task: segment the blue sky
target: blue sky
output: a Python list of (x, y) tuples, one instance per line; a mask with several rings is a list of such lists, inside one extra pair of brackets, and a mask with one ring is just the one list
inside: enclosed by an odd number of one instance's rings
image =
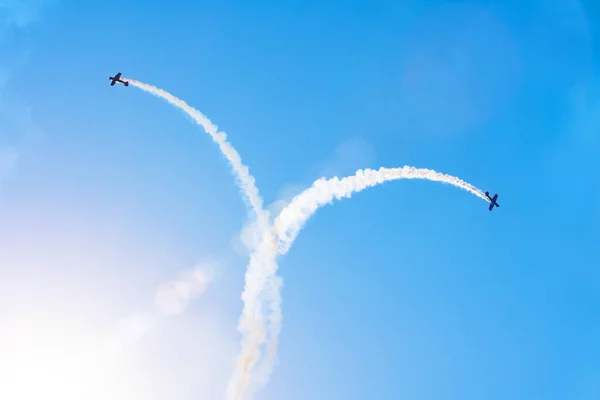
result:
[(227, 164), (207, 135), (178, 110), (132, 87), (109, 87), (107, 77), (117, 72), (163, 88), (202, 111), (225, 132), (248, 165), (267, 204), (297, 193), (322, 176), (347, 175), (366, 167), (413, 165), (452, 174), (498, 195), (501, 208), (489, 213), (484, 202), (455, 188), (428, 182), (393, 182), (318, 211), (282, 261), (284, 321), (278, 367), (259, 399), (548, 399), (596, 399), (600, 394), (600, 258), (599, 163), (600, 84), (595, 43), (599, 34), (600, 9), (590, 1), (564, 0), (517, 2), (367, 1), (268, 1), (170, 2), (112, 1), (92, 3), (59, 0), (51, 3), (2, 2), (0, 129), (0, 325), (5, 333), (18, 324), (35, 333), (68, 330), (73, 337), (94, 337), (111, 331), (128, 314), (151, 309), (156, 286), (202, 259), (218, 264), (214, 283), (184, 314), (164, 320), (157, 331), (137, 343), (120, 363), (121, 379), (134, 399), (222, 398), (240, 340), (236, 330), (247, 255), (238, 239), (247, 213)]

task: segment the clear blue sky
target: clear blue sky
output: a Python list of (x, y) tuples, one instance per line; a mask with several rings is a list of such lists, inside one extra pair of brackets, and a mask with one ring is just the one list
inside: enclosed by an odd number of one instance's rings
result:
[(600, 162), (600, 63), (595, 45), (600, 33), (600, 9), (593, 1), (562, 0), (521, 2), (389, 1), (121, 1), (89, 2), (58, 0), (40, 9), (14, 5), (2, 10), (0, 144), (0, 331), (19, 320), (31, 320), (39, 333), (60, 325), (84, 336), (107, 331), (129, 313), (151, 307), (156, 286), (203, 258), (219, 262), (217, 277), (205, 296), (140, 344), (129, 361), (133, 399), (222, 399), (239, 341), (236, 328), (247, 253), (241, 252), (238, 237), (247, 213), (227, 164), (207, 135), (177, 109), (132, 87), (109, 87), (108, 76), (118, 73), (161, 87), (199, 109), (226, 132), (255, 177), (267, 204), (298, 192), (323, 175), (347, 175), (366, 167), (413, 165), (452, 174), (499, 196), (500, 208), (490, 213), (484, 202), (458, 189), (429, 182), (393, 182), (320, 210), (301, 233), (289, 254), (282, 261), (284, 321), (278, 367), (258, 399), (591, 400), (600, 397)]

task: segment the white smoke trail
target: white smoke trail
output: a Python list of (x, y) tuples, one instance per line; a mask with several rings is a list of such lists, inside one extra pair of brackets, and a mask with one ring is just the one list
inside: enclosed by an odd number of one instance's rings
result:
[[(260, 236), (269, 229), (269, 212), (263, 209), (263, 201), (256, 186), (254, 177), (250, 175), (248, 167), (243, 164), (240, 156), (228, 141), (225, 132), (218, 132), (218, 127), (211, 122), (206, 116), (186, 103), (182, 100), (167, 92), (154, 86), (129, 78), (123, 78), (133, 86), (163, 99), (186, 113), (205, 130), (218, 145), (221, 151), (230, 163), (235, 173), (237, 180), (246, 200), (254, 211), (258, 222), (257, 227)], [(248, 371), (260, 357), (260, 343), (264, 342), (267, 333), (261, 330), (263, 320), (260, 303), (256, 297), (242, 297), (245, 306), (241, 316), (252, 314), (254, 321), (258, 323), (254, 328), (253, 333), (242, 345), (251, 345), (251, 349), (241, 349), (244, 359), (240, 359), (241, 365), (248, 365), (242, 369)], [(246, 288), (253, 292), (251, 276), (247, 270), (246, 275)], [(241, 318), (238, 330), (243, 333), (248, 330), (243, 327), (244, 322)]]
[[(450, 184), (465, 190), (484, 200), (489, 201), (483, 192), (472, 185), (456, 177), (431, 170), (406, 166), (401, 168), (387, 168), (359, 170), (352, 176), (343, 178), (321, 179), (315, 181), (311, 187), (293, 199), (288, 206), (284, 208), (275, 220), (271, 229), (264, 232), (262, 240), (251, 256), (246, 275), (246, 285), (242, 298), (247, 305), (259, 304), (259, 296), (265, 289), (268, 293), (270, 314), (269, 319), (270, 340), (267, 346), (267, 357), (264, 364), (264, 368), (259, 376), (259, 386), (264, 385), (269, 379), (275, 359), (279, 333), (281, 329), (281, 298), (280, 293), (282, 280), (275, 275), (278, 267), (276, 261), (277, 256), (287, 253), (306, 221), (322, 206), (330, 203), (335, 199), (349, 198), (355, 193), (391, 180), (406, 179), (423, 179)], [(233, 400), (242, 400), (247, 392), (252, 369), (258, 349), (264, 342), (262, 315), (257, 317), (254, 309), (245, 306), (240, 325), (244, 335), (242, 349), (237, 368), (228, 388), (228, 397)]]
[(208, 118), (199, 111), (190, 106), (184, 101), (169, 93), (156, 87), (133, 79), (123, 78), (133, 86), (163, 99), (183, 111), (188, 115), (205, 130), (218, 145), (222, 153), (229, 162), (233, 169), (237, 180), (238, 185), (241, 189), (245, 199), (250, 205), (256, 215), (260, 229), (267, 229), (269, 221), (269, 213), (263, 209), (263, 201), (255, 184), (255, 178), (251, 175), (247, 166), (242, 163), (241, 157), (235, 149), (227, 140), (227, 135), (223, 132), (218, 131), (218, 126), (214, 125)]
[[(244, 307), (238, 328), (243, 333), (242, 350), (238, 360), (237, 367), (228, 389), (229, 398), (241, 399), (250, 381), (250, 371), (260, 357), (260, 347), (266, 339), (260, 294), (266, 289), (270, 299), (269, 329), (271, 336), (267, 349), (267, 355), (261, 381), (264, 385), (269, 378), (275, 359), (279, 333), (281, 329), (281, 300), (280, 293), (282, 280), (275, 276), (277, 253), (286, 254), (305, 222), (321, 206), (330, 202), (335, 198), (349, 197), (353, 193), (389, 180), (400, 179), (427, 179), (449, 183), (469, 191), (487, 201), (482, 192), (457, 178), (428, 170), (406, 167), (397, 169), (359, 170), (355, 176), (342, 179), (320, 180), (315, 182), (311, 188), (295, 198), (289, 206), (284, 209), (275, 222), (272, 230), (268, 230), (269, 214), (263, 207), (263, 202), (255, 185), (255, 179), (250, 175), (248, 167), (243, 164), (239, 155), (227, 140), (226, 134), (222, 132), (204, 115), (183, 101), (163, 90), (136, 80), (126, 78), (131, 85), (162, 98), (188, 114), (194, 121), (201, 125), (217, 144), (233, 168), (240, 187), (246, 200), (256, 214), (259, 232), (264, 238), (252, 254), (245, 278), (246, 285), (242, 297)], [(333, 190), (324, 198), (324, 188)]]
[(275, 221), (275, 227), (279, 241), (279, 251), (282, 255), (286, 253), (306, 221), (320, 207), (331, 202), (335, 199), (350, 198), (352, 194), (388, 181), (403, 179), (421, 179), (449, 184), (467, 191), (487, 202), (490, 201), (481, 190), (457, 177), (428, 169), (405, 166), (400, 168), (387, 168), (358, 170), (354, 175), (340, 179), (336, 177), (329, 179), (320, 179), (314, 182), (311, 188), (294, 198), (290, 204), (281, 212)]

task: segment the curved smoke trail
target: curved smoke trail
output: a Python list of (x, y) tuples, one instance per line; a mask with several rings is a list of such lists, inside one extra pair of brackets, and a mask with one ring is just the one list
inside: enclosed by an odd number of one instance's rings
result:
[[(249, 172), (249, 168), (242, 163), (241, 156), (227, 140), (225, 132), (219, 132), (217, 127), (203, 114), (175, 96), (157, 87), (129, 78), (123, 78), (133, 86), (165, 100), (188, 115), (205, 130), (218, 145), (222, 153), (226, 157), (233, 169), (236, 177), (237, 183), (256, 216), (258, 224), (258, 232), (260, 236), (269, 229), (269, 212), (263, 209), (263, 201), (255, 184), (255, 179)], [(266, 332), (260, 328), (264, 326), (260, 301), (255, 297), (242, 296), (244, 307), (242, 316), (252, 314), (256, 324), (252, 330), (253, 334), (248, 336), (247, 340), (243, 342), (248, 348), (243, 348), (238, 363), (242, 365), (242, 370), (250, 370), (260, 356), (260, 344), (266, 340)], [(251, 271), (247, 271), (245, 279), (246, 283), (246, 289), (253, 294), (257, 288), (252, 287)], [(248, 330), (243, 328), (243, 321), (241, 317), (238, 329), (243, 333)]]
[(274, 224), (279, 240), (279, 253), (286, 254), (301, 229), (311, 215), (320, 207), (331, 202), (335, 199), (349, 198), (355, 193), (388, 181), (403, 179), (421, 179), (449, 184), (467, 191), (485, 201), (490, 201), (481, 190), (459, 178), (429, 169), (405, 166), (400, 168), (388, 168), (382, 167), (378, 170), (366, 169), (357, 171), (354, 175), (340, 179), (336, 177), (329, 179), (321, 178), (313, 183), (312, 187), (295, 197), (287, 207), (277, 217)]
[(243, 193), (245, 200), (249, 203), (257, 218), (260, 229), (267, 229), (269, 221), (269, 213), (263, 209), (263, 201), (255, 184), (255, 178), (251, 175), (247, 166), (242, 163), (241, 157), (235, 149), (227, 140), (227, 135), (223, 132), (218, 131), (218, 127), (199, 111), (190, 106), (184, 101), (169, 93), (156, 87), (133, 79), (123, 78), (128, 81), (131, 85), (163, 99), (183, 111), (189, 116), (205, 130), (219, 147), (222, 153), (229, 162), (234, 171), (238, 185)]
[(227, 136), (203, 114), (180, 99), (161, 89), (133, 79), (125, 78), (132, 85), (167, 101), (187, 114), (205, 130), (217, 144), (234, 170), (238, 185), (242, 191), (244, 196), (256, 215), (259, 232), (263, 239), (251, 256), (245, 278), (245, 287), (242, 297), (244, 307), (238, 328), (243, 336), (241, 353), (238, 359), (236, 370), (228, 388), (228, 396), (233, 399), (241, 399), (247, 388), (251, 375), (251, 370), (260, 357), (260, 348), (267, 338), (259, 295), (266, 290), (269, 300), (270, 313), (268, 318), (270, 335), (264, 367), (259, 377), (262, 385), (266, 384), (270, 376), (275, 359), (281, 325), (281, 298), (280, 294), (282, 279), (275, 275), (277, 269), (276, 256), (287, 253), (303, 225), (319, 207), (331, 202), (335, 198), (351, 197), (353, 193), (389, 180), (402, 179), (425, 179), (449, 183), (469, 191), (483, 199), (489, 201), (480, 190), (457, 178), (430, 170), (408, 167), (392, 169), (382, 168), (378, 171), (370, 170), (360, 170), (354, 175), (340, 180), (336, 177), (329, 180), (321, 179), (315, 182), (312, 187), (293, 199), (291, 203), (283, 210), (269, 230), (269, 213), (263, 209), (263, 202), (256, 187), (254, 177), (250, 175), (248, 167), (243, 164), (240, 156), (227, 140)]
[[(482, 191), (459, 178), (432, 170), (407, 166), (400, 168), (387, 168), (358, 170), (354, 175), (343, 178), (319, 179), (308, 189), (294, 198), (275, 220), (272, 227), (264, 233), (261, 241), (251, 256), (246, 275), (246, 287), (242, 296), (246, 304), (258, 304), (261, 293), (265, 290), (271, 296), (268, 300), (271, 313), (268, 318), (271, 337), (267, 347), (267, 358), (260, 376), (260, 385), (264, 385), (269, 379), (275, 359), (279, 333), (281, 329), (281, 298), (280, 293), (282, 280), (275, 275), (278, 267), (276, 262), (277, 256), (286, 254), (305, 223), (322, 206), (330, 203), (335, 199), (349, 198), (355, 193), (388, 181), (403, 179), (422, 179), (450, 184), (467, 191), (484, 200), (490, 202)], [(249, 307), (244, 309), (240, 325), (243, 332), (242, 353), (235, 374), (228, 387), (228, 398), (236, 400), (243, 399), (247, 391), (252, 368), (259, 350), (265, 339), (262, 315), (258, 307), (256, 311)]]

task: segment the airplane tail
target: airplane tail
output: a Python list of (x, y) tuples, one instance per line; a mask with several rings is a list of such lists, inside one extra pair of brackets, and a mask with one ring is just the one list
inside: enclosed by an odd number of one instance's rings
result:
[(127, 82), (124, 82), (125, 87), (126, 86), (129, 86), (129, 82), (125, 81)]

